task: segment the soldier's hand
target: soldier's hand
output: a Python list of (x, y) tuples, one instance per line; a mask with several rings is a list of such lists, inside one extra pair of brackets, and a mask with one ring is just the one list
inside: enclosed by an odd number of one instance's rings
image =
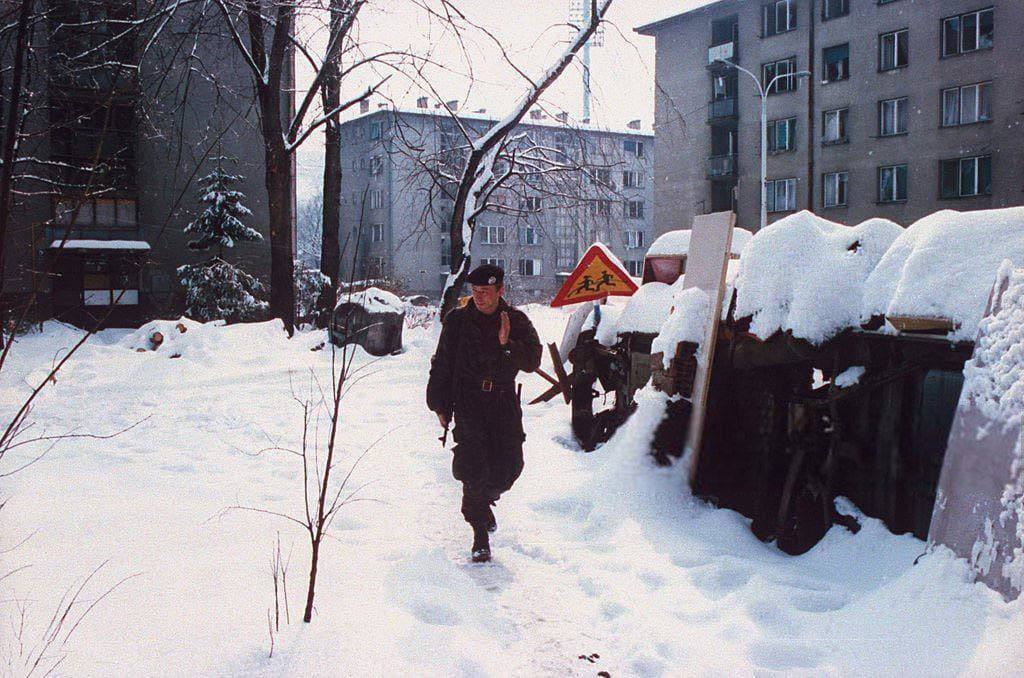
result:
[(439, 422), (441, 426), (446, 428), (448, 426), (448, 422), (447, 418), (444, 414), (438, 413), (437, 415)]
[(500, 324), (498, 333), (499, 343), (503, 346), (508, 343), (510, 334), (510, 321), (507, 312), (502, 311), (500, 315)]

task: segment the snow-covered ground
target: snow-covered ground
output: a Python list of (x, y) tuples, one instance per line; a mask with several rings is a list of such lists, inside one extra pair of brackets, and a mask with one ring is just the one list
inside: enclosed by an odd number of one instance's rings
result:
[[(65, 647), (52, 646), (52, 657), (67, 656), (56, 672), (69, 675), (597, 675), (760, 675), (778, 672), (823, 675), (1012, 675), (1024, 672), (1024, 603), (1006, 603), (982, 585), (969, 583), (964, 565), (943, 552), (922, 556), (925, 544), (868, 520), (858, 536), (835, 527), (809, 554), (794, 558), (754, 539), (743, 517), (688, 498), (679, 469), (656, 469), (633, 442), (642, 436), (634, 421), (596, 453), (583, 454), (571, 439), (567, 407), (558, 400), (526, 409), (526, 471), (499, 506), (492, 564), (469, 564), (470, 532), (458, 513), (459, 488), (449, 474), (450, 452), (440, 449), (436, 419), (423, 406), (424, 385), (438, 327), (407, 329), (405, 354), (373, 361), (344, 401), (343, 467), (369, 449), (352, 477), (370, 500), (345, 507), (323, 551), (314, 623), (300, 623), (308, 554), (301, 529), (276, 517), (226, 508), (243, 505), (296, 514), (301, 512), (301, 467), (294, 455), (267, 448), (297, 446), (302, 413), (292, 396), (308, 394), (311, 369), (326, 376), (330, 351), (311, 351), (323, 335), (305, 332), (289, 342), (273, 323), (228, 327), (194, 326), (156, 351), (136, 352), (128, 332), (107, 331), (85, 346), (46, 392), (32, 415), (39, 432), (107, 434), (137, 424), (116, 438), (62, 440), (39, 462), (3, 481), (2, 548), (28, 541), (0, 555), (0, 574), (28, 565), (0, 582), (3, 605), (0, 666), (22, 674), (21, 658), (38, 646), (61, 596), (104, 562), (82, 593), (86, 605), (115, 583), (135, 574), (90, 611)], [(52, 324), (45, 333), (22, 338), (0, 380), (0, 409), (6, 412), (76, 335)], [(287, 578), (291, 617), (268, 660), (267, 611), (274, 601), (269, 562), (277, 533), (291, 562)], [(544, 341), (557, 340), (569, 311), (528, 307)], [(524, 401), (547, 386), (530, 374), (524, 380)], [(26, 609), (21, 631), (17, 601)]]

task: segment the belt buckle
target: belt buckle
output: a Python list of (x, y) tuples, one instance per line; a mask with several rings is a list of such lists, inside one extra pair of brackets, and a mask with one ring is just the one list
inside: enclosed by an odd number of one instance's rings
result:
[(489, 380), (483, 380), (481, 387), (482, 391), (487, 392), (491, 392), (493, 389), (493, 382)]

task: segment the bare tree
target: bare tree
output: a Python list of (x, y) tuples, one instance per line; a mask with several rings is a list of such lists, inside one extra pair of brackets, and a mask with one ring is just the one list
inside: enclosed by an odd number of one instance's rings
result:
[[(590, 0), (591, 4), (588, 23), (574, 27), (576, 33), (565, 50), (538, 80), (530, 79), (521, 69), (515, 68), (528, 82), (527, 89), (504, 118), (490, 126), (483, 134), (478, 136), (449, 110), (463, 137), (469, 141), (469, 148), (455, 189), (449, 228), (451, 268), (442, 295), (442, 315), (454, 307), (471, 262), (470, 247), (478, 218), (487, 209), (490, 198), (513, 176), (514, 164), (510, 159), (519, 140), (511, 136), (513, 132), (527, 114), (538, 102), (546, 90), (557, 80), (596, 31), (608, 12), (613, 0)], [(450, 16), (468, 23), (464, 14), (447, 0), (443, 3)], [(514, 66), (509, 56), (496, 38), (488, 33), (506, 60)], [(539, 155), (536, 171), (543, 172), (550, 169)]]
[[(290, 335), (294, 328), (293, 238), (294, 192), (291, 169), (293, 154), (313, 133), (348, 109), (371, 96), (390, 78), (389, 74), (379, 77), (361, 93), (325, 110), (315, 110), (315, 101), (331, 82), (371, 65), (390, 63), (389, 59), (402, 57), (400, 52), (387, 51), (353, 58), (337, 75), (333, 69), (350, 45), (348, 33), (365, 1), (343, 0), (331, 8), (332, 31), (322, 58), (317, 58), (295, 39), (295, 27), (300, 11), (316, 9), (316, 5), (301, 4), (299, 0), (213, 0), (220, 10), (232, 42), (250, 70), (259, 113), (260, 129), (263, 140), (270, 226), (271, 266), (270, 310), (273, 317), (282, 318)], [(291, 82), (290, 60), (297, 49), (315, 73), (309, 87), (293, 108), (289, 97), (294, 88)]]

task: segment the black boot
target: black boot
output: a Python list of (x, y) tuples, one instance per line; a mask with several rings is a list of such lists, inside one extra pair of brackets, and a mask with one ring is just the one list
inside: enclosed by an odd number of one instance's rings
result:
[(488, 562), (491, 558), (488, 531), (486, 526), (478, 527), (474, 526), (474, 539), (472, 547), (472, 561), (477, 563)]

